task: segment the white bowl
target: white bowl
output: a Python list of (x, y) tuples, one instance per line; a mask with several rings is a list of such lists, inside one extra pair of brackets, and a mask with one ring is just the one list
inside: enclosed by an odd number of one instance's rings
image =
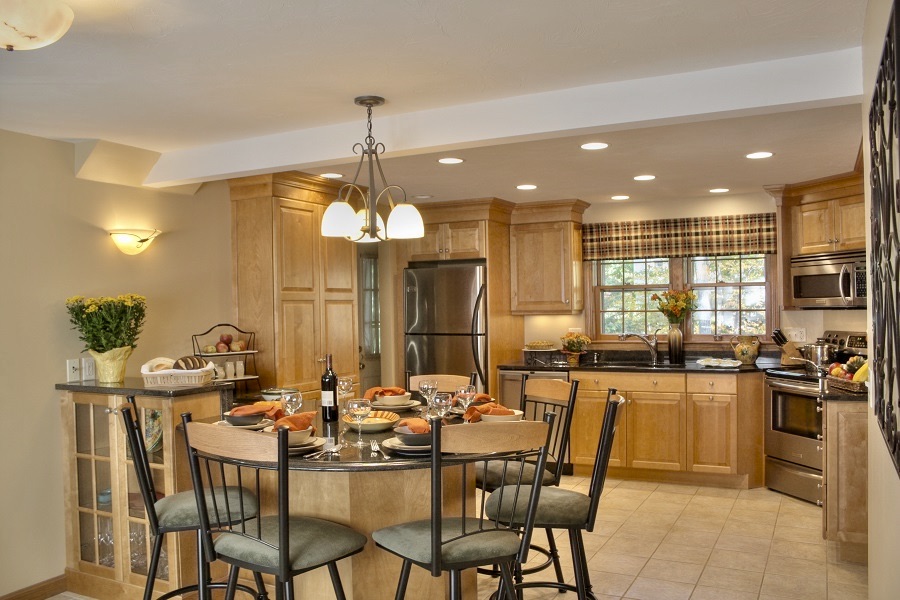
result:
[(383, 431), (389, 429), (399, 420), (399, 416), (396, 412), (386, 411), (372, 411), (366, 419), (362, 421), (361, 426), (349, 415), (344, 415), (341, 420), (356, 432), (360, 430), (364, 433)]
[(381, 395), (375, 395), (375, 403), (385, 406), (398, 406), (408, 404), (412, 394), (408, 392), (402, 395), (385, 396)]
[(272, 401), (280, 400), (283, 395), (291, 394), (295, 394), (299, 392), (299, 390), (291, 388), (268, 388), (261, 390), (260, 393), (265, 400)]
[(485, 422), (513, 421), (517, 421), (521, 420), (523, 415), (523, 411), (516, 409), (512, 409), (514, 414), (510, 415), (491, 415), (483, 414), (480, 419)]
[[(311, 426), (305, 430), (295, 431), (288, 431), (288, 442), (289, 446), (296, 446), (301, 445), (307, 441), (312, 435), (313, 427)], [(263, 432), (271, 433), (277, 436), (277, 432), (273, 429), (274, 425), (263, 428)]]

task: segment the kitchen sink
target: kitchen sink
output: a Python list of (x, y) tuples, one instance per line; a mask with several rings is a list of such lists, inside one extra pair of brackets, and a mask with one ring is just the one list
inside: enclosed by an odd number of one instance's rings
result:
[(666, 364), (652, 365), (647, 361), (611, 361), (609, 362), (601, 362), (590, 364), (581, 365), (581, 367), (594, 369), (615, 370), (622, 370), (642, 368), (670, 368), (684, 365), (674, 365)]

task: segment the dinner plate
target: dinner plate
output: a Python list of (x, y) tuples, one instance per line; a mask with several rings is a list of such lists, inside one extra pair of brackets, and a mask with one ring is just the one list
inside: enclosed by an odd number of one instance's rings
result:
[(742, 364), (739, 360), (731, 359), (708, 358), (704, 358), (696, 361), (699, 365), (706, 367), (731, 368), (737, 367)]
[(419, 401), (411, 400), (406, 403), (399, 405), (387, 405), (376, 402), (372, 402), (372, 407), (379, 410), (396, 411), (403, 411), (411, 409), (420, 405)]
[(256, 430), (261, 430), (274, 424), (273, 420), (264, 418), (263, 420), (256, 424), (252, 425), (238, 426), (232, 425), (226, 421), (222, 420), (215, 423), (217, 425), (239, 429)]
[(423, 446), (425, 445), (417, 446), (403, 444), (398, 438), (394, 437), (395, 438), (389, 438), (380, 443), (382, 446), (400, 454), (422, 455), (431, 453), (431, 445)]
[(288, 450), (288, 455), (297, 455), (306, 454), (318, 449), (325, 445), (326, 438), (312, 437), (303, 444), (297, 446), (289, 447)]

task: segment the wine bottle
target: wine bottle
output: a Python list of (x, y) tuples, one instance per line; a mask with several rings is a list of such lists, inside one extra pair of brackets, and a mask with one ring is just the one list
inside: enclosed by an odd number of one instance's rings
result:
[(332, 367), (332, 354), (325, 354), (326, 369), (321, 378), (321, 404), (322, 418), (323, 422), (334, 422), (338, 420), (338, 408), (336, 404), (337, 376)]

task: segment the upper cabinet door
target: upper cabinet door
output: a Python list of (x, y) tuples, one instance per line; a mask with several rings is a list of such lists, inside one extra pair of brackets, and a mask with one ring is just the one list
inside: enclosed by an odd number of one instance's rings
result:
[(794, 225), (793, 246), (794, 254), (804, 254), (828, 252), (833, 250), (834, 238), (834, 213), (832, 201), (823, 201), (800, 205), (794, 209)]
[(835, 201), (835, 224), (836, 250), (841, 251), (845, 250), (864, 249), (866, 241), (866, 226), (864, 196), (855, 196), (857, 197), (843, 198)]
[(573, 313), (583, 309), (581, 278), (581, 268), (580, 235), (576, 235), (576, 227), (580, 232), (580, 225), (570, 222), (548, 222), (514, 225), (511, 229), (510, 257), (511, 261), (511, 306), (513, 314), (528, 314)]

